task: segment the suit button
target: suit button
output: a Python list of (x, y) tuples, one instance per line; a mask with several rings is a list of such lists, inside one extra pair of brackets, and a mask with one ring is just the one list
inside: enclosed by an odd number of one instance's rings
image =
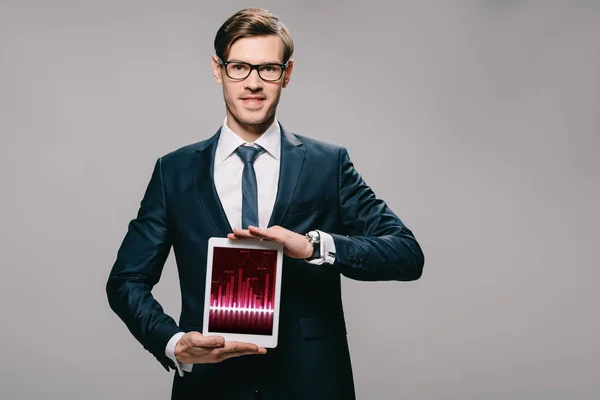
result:
[(254, 395), (253, 399), (256, 400), (260, 400), (262, 399), (260, 393), (258, 389), (255, 389), (254, 391)]

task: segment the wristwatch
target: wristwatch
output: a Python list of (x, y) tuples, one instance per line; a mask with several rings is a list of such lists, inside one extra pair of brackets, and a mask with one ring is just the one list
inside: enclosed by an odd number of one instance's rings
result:
[(313, 252), (311, 256), (305, 259), (309, 261), (316, 259), (321, 258), (321, 239), (320, 235), (318, 231), (309, 231), (305, 236), (307, 237), (308, 241), (312, 244), (313, 248)]

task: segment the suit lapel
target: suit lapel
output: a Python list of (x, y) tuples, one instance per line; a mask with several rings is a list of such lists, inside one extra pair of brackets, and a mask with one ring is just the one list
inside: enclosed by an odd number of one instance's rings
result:
[(305, 155), (305, 149), (301, 147), (302, 143), (293, 135), (285, 131), (280, 124), (281, 132), (281, 149), (280, 172), (278, 184), (278, 190), (275, 203), (268, 226), (280, 225), (283, 220), (296, 189), (298, 180), (302, 167)]
[(217, 193), (214, 183), (214, 161), (218, 140), (221, 130), (219, 129), (215, 135), (201, 144), (195, 152), (193, 156), (193, 164), (194, 182), (196, 193), (208, 216), (215, 228), (223, 238), (228, 233), (232, 232), (232, 230)]

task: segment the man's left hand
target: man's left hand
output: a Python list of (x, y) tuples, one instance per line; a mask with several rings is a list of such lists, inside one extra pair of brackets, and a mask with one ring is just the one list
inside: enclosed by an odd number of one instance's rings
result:
[(268, 240), (283, 244), (284, 248), (284, 254), (290, 257), (299, 259), (312, 257), (313, 247), (304, 234), (302, 235), (279, 226), (274, 226), (264, 229), (252, 226), (248, 226), (249, 230), (241, 229), (234, 229), (232, 233), (228, 234), (227, 238), (231, 240), (235, 240), (248, 238)]

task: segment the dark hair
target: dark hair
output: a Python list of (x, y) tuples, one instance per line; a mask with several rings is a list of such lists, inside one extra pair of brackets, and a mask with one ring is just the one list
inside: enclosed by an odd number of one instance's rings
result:
[(215, 51), (217, 56), (226, 61), (229, 54), (229, 51), (234, 42), (242, 38), (259, 36), (274, 35), (278, 35), (284, 44), (283, 63), (287, 63), (293, 54), (294, 46), (291, 36), (286, 26), (277, 17), (267, 10), (255, 8), (247, 8), (237, 12), (227, 19), (217, 32), (214, 42)]

